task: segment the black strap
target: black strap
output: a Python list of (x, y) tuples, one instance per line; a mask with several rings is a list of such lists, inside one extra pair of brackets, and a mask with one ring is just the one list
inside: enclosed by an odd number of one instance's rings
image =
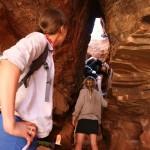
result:
[(48, 56), (48, 43), (45, 48), (43, 53), (35, 60), (34, 60), (30, 66), (28, 73), (26, 74), (20, 82), (19, 84), (19, 88), (23, 83), (27, 89), (28, 83), (27, 85), (28, 82), (27, 81), (31, 75), (43, 65), (45, 64), (47, 56)]

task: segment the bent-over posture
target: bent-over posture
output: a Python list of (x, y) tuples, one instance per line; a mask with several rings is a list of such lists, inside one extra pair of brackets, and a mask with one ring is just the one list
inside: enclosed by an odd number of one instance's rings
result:
[[(0, 59), (0, 101), (1, 105), (0, 124), (0, 150), (22, 150), (26, 144), (26, 149), (31, 150), (35, 150), (37, 147), (37, 138), (43, 138), (49, 135), (52, 128), (52, 119), (53, 97), (54, 68), (53, 55), (53, 49), (61, 45), (66, 37), (67, 32), (66, 23), (66, 19), (63, 13), (59, 10), (55, 8), (48, 8), (40, 12), (39, 23), (39, 32), (35, 32), (31, 33), (17, 42), (14, 46), (4, 51), (3, 55)], [(29, 77), (26, 82), (19, 87), (19, 83), (24, 77), (28, 72), (33, 61), (37, 60), (45, 50), (46, 47), (48, 49), (48, 53), (46, 57), (45, 63)]]

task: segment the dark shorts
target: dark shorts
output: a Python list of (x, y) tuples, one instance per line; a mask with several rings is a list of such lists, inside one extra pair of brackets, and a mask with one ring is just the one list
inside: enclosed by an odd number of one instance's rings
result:
[(77, 124), (77, 126), (75, 132), (77, 133), (92, 134), (98, 134), (99, 128), (98, 120), (83, 119), (80, 119)]
[[(26, 144), (26, 140), (23, 138), (15, 136), (10, 135), (5, 132), (3, 128), (2, 121), (2, 116), (0, 113), (0, 150), (21, 150)], [(37, 148), (37, 139), (34, 139), (33, 143), (32, 143), (28, 149), (29, 150), (36, 150)], [(22, 120), (18, 117), (15, 117), (15, 118), (17, 122), (21, 121)]]

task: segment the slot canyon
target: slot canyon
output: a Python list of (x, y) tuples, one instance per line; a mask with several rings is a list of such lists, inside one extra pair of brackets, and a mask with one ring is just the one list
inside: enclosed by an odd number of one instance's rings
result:
[[(60, 8), (66, 15), (69, 21), (68, 34), (62, 47), (57, 49), (54, 56), (55, 70), (54, 97), (54, 105), (53, 114), (54, 124), (53, 129), (49, 136), (43, 140), (54, 142), (58, 133), (62, 136), (61, 144), (63, 150), (71, 150), (73, 143), (74, 129), (71, 122), (72, 113), (83, 81), (83, 71), (88, 45), (90, 41), (95, 19), (101, 17), (104, 19), (107, 33), (110, 41), (109, 58), (109, 64), (113, 70), (112, 87), (108, 94), (109, 103), (107, 108), (103, 109), (102, 122), (102, 128), (103, 138), (99, 137), (99, 142), (100, 148), (108, 150), (150, 150), (150, 0), (69, 0), (0, 0), (0, 50), (1, 52), (13, 45), (21, 38), (31, 32), (36, 30), (38, 17), (40, 10), (50, 5)], [(86, 143), (88, 146), (88, 137)]]

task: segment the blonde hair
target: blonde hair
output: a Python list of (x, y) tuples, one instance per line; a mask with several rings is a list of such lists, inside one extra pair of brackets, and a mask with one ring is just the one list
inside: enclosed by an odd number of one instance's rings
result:
[(89, 76), (85, 78), (83, 82), (83, 87), (86, 88), (87, 88), (87, 84), (86, 86), (87, 82), (87, 81), (92, 80), (93, 81), (93, 85), (92, 88), (96, 88), (96, 79), (94, 77), (90, 76)]

